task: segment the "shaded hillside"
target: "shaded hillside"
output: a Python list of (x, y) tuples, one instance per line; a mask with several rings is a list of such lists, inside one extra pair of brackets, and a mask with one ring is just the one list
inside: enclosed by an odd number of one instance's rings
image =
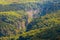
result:
[(45, 15), (46, 13), (50, 13), (55, 11), (60, 10), (60, 1), (58, 0), (54, 0), (50, 1), (48, 0), (46, 1), (42, 1), (42, 3), (40, 2), (32, 2), (20, 3), (13, 3), (5, 5), (0, 4), (0, 11), (3, 11), (1, 12), (6, 11), (17, 11), (22, 10), (26, 11), (31, 10), (38, 10), (40, 12), (36, 13), (40, 16), (41, 15)]
[(29, 24), (28, 24), (27, 28), (28, 30), (31, 29), (29, 30), (33, 29), (33, 30), (37, 28), (39, 28), (48, 27), (52, 25), (56, 22), (58, 22), (59, 24), (60, 20), (60, 11), (55, 11), (57, 12), (54, 12), (47, 14), (44, 16), (42, 16), (38, 18), (33, 19), (33, 21)]
[[(23, 39), (23, 40), (60, 40), (60, 11), (54, 12), (54, 13), (52, 12), (51, 14), (47, 14), (48, 15), (42, 16), (42, 17), (33, 20), (32, 23), (29, 25), (27, 29), (29, 30), (30, 29), (30, 31), (27, 32), (26, 33), (22, 34), (22, 36), (19, 38), (21, 40)], [(33, 27), (30, 29), (30, 27)], [(29, 26), (31, 26), (29, 27)], [(29, 28), (29, 29), (28, 29)]]

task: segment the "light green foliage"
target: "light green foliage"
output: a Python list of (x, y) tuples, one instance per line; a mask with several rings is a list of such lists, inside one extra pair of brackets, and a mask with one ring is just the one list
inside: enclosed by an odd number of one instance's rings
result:
[(14, 2), (19, 3), (23, 3), (34, 2), (38, 2), (43, 0), (0, 0), (0, 4), (7, 5), (5, 4), (10, 4)]

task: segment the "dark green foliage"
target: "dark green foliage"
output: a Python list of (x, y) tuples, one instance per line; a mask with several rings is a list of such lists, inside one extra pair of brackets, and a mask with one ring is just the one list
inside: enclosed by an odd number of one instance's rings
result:
[[(31, 22), (36, 24), (33, 25), (32, 23), (31, 29), (28, 29), (31, 31), (25, 32), (21, 33), (23, 34), (18, 34), (11, 36), (7, 36), (7, 39), (16, 40), (23, 40), (21, 39), (26, 40), (60, 40), (60, 11), (57, 11), (57, 12), (49, 14), (44, 15), (46, 16), (41, 16), (41, 17), (33, 20), (33, 21)], [(30, 26), (31, 24), (31, 23), (29, 24)], [(2, 37), (1, 36), (1, 38), (2, 38)], [(4, 39), (4, 38), (3, 37), (3, 39)], [(6, 39), (6, 38), (5, 37), (5, 39)]]
[[(60, 2), (60, 1), (57, 1), (55, 0), (51, 2), (50, 0), (48, 1), (44, 1), (44, 3), (37, 2), (33, 2), (19, 3), (13, 3), (5, 5), (0, 4), (0, 40), (60, 40), (60, 11), (57, 10), (60, 10), (60, 4), (59, 6)], [(30, 22), (29, 23), (28, 25), (28, 21), (30, 21), (30, 20), (30, 17), (29, 19), (27, 13), (28, 13), (32, 12), (30, 13), (34, 14), (35, 10), (36, 12), (37, 10), (36, 15), (38, 17), (34, 18), (35, 14), (34, 16), (33, 14), (32, 21)], [(25, 32), (26, 29), (27, 32)], [(9, 11), (11, 12), (8, 12)], [(46, 16), (43, 16), (44, 15)]]
[[(32, 36), (31, 40), (57, 40), (57, 39), (60, 40), (60, 11), (57, 12), (56, 13), (52, 13), (52, 14), (47, 14), (48, 15), (42, 16), (42, 17), (34, 19), (29, 25), (28, 28), (29, 28), (28, 30), (34, 30), (37, 29), (36, 31), (38, 31), (39, 33), (35, 34), (34, 36)], [(38, 31), (39, 28), (43, 30), (40, 30), (41, 32)], [(30, 25), (31, 25), (31, 26)], [(30, 28), (31, 27), (31, 28)], [(35, 32), (34, 32), (35, 33)], [(32, 34), (32, 33), (31, 33)], [(27, 36), (28, 37), (28, 36)]]

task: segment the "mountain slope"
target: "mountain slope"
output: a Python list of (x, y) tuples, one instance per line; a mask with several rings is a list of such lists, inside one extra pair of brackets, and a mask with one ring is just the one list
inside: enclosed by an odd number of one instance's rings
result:
[(46, 16), (42, 16), (39, 18), (35, 18), (29, 25), (28, 23), (27, 29), (30, 30), (28, 29), (32, 30), (31, 29), (39, 28), (48, 27), (52, 25), (56, 22), (60, 23), (58, 22), (60, 22), (60, 18), (59, 14), (60, 16), (60, 11), (55, 11), (57, 12), (53, 12), (49, 14), (44, 15)]
[(60, 0), (0, 0), (0, 40), (6, 40), (4, 39), (9, 40), (11, 39), (12, 40), (41, 40), (39, 39), (44, 40), (60, 40), (59, 37), (60, 39)]
[[(40, 16), (42, 15), (42, 16), (45, 15), (46, 13), (51, 13), (51, 12), (54, 12), (58, 10), (60, 10), (60, 1), (57, 0), (54, 0), (54, 1), (49, 1), (49, 0), (44, 1), (42, 4), (40, 1), (39, 2), (26, 2), (26, 3), (23, 3), (23, 2), (22, 3), (11, 3), (11, 4), (2, 5), (2, 4), (0, 4), (0, 11), (4, 12), (4, 11), (19, 11), (20, 10), (21, 11), (21, 10), (24, 10), (24, 11), (31, 11), (32, 9), (34, 11), (37, 10), (37, 13), (36, 14)], [(25, 2), (25, 1), (24, 1)]]
[[(42, 16), (42, 17), (38, 18), (37, 19), (34, 19), (34, 21), (31, 22), (34, 22), (32, 23), (32, 28), (30, 29), (30, 31), (27, 32), (23, 32), (22, 34), (17, 34), (12, 36), (3, 37), (3, 39), (6, 39), (6, 40), (11, 39), (11, 40), (60, 40), (60, 11), (57, 11), (57, 12), (52, 12), (51, 14), (47, 14), (48, 15)], [(35, 23), (34, 25), (33, 23)], [(0, 39), (2, 39), (2, 37)], [(30, 24), (31, 25), (31, 24)], [(31, 26), (30, 27), (31, 27)]]
[[(15, 12), (11, 12), (13, 11), (9, 12), (0, 12), (0, 37), (1, 35), (1, 34), (5, 36), (8, 35), (13, 34), (14, 35), (19, 32), (20, 32), (21, 29), (24, 30), (22, 29), (23, 25), (22, 27), (23, 23), (21, 26), (21, 24), (23, 20), (21, 19), (22, 17), (22, 15)], [(24, 29), (25, 29), (25, 28), (24, 27)]]
[[(42, 16), (42, 17), (38, 18), (37, 19), (34, 19), (34, 21), (32, 21), (32, 24), (29, 25), (28, 27), (30, 28), (27, 28), (28, 30), (30, 29), (30, 31), (26, 32), (26, 33), (22, 34), (22, 36), (19, 38), (21, 40), (22, 38), (23, 40), (27, 40), (28, 39), (28, 40), (60, 40), (60, 11), (57, 11), (57, 12), (52, 12), (51, 14), (47, 14), (48, 15)], [(32, 25), (32, 28), (30, 29), (31, 25)], [(30, 27), (29, 26), (30, 26)], [(24, 36), (25, 35), (25, 36)]]

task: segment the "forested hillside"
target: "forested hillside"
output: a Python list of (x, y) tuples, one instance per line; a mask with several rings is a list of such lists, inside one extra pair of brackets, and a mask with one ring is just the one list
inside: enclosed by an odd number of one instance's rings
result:
[(16, 12), (0, 12), (0, 36), (4, 35), (4, 36), (12, 34), (17, 34), (15, 33), (21, 30), (19, 29), (23, 27), (19, 27), (21, 26), (24, 24), (21, 25), (21, 24), (23, 20), (22, 19), (21, 20), (22, 16), (21, 14), (17, 14)]
[(60, 40), (60, 0), (0, 0), (0, 40)]
[[(57, 11), (57, 12), (49, 14), (47, 14), (44, 16), (38, 18), (31, 22), (35, 24), (31, 24), (31, 23), (28, 25), (32, 25), (30, 27), (33, 27), (28, 29), (30, 29), (30, 31), (22, 33), (23, 34), (16, 34), (15, 36), (11, 36), (3, 37), (3, 39), (9, 40), (9, 39), (13, 40), (17, 39), (15, 40), (60, 40), (60, 11)], [(52, 17), (52, 15), (53, 15), (53, 16)], [(2, 38), (2, 37), (1, 36), (1, 38)], [(29, 26), (28, 26), (28, 27), (29, 27)]]

